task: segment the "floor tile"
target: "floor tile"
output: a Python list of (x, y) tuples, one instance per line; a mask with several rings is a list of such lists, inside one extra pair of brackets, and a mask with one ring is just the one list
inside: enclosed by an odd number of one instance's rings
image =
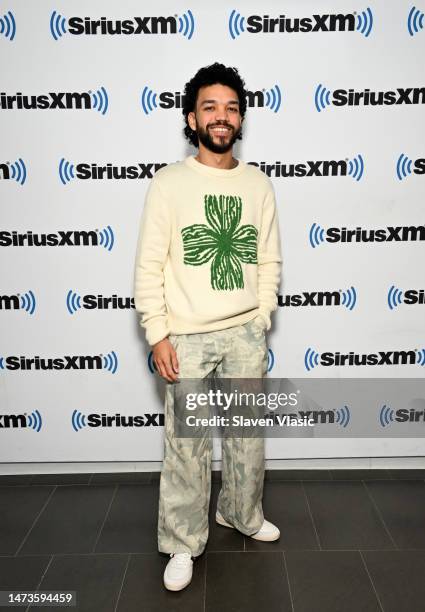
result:
[(93, 474), (90, 484), (147, 484), (151, 482), (152, 475), (151, 472), (128, 472), (124, 473), (101, 473)]
[(255, 612), (262, 610), (269, 612), (292, 612), (286, 572), (284, 562), (283, 553), (279, 552), (212, 552), (207, 554), (206, 601), (205, 612), (228, 612), (232, 611)]
[(57, 487), (46, 507), (34, 526), (19, 553), (20, 554), (61, 553), (86, 553), (91, 552), (104, 519), (114, 492), (114, 487), (106, 485), (92, 486), (77, 485), (68, 487)]
[(353, 470), (347, 469), (331, 469), (330, 472), (333, 480), (372, 480), (391, 479), (393, 478), (389, 470), (383, 469), (357, 469)]
[(54, 487), (43, 486), (37, 487), (38, 486), (10, 486), (0, 487), (0, 554), (13, 555), (17, 550), (33, 524), (37, 516), (40, 512), (54, 489)]
[(154, 552), (158, 550), (157, 537), (158, 507), (158, 485), (137, 485), (123, 484), (118, 486), (106, 520), (96, 546), (95, 552)]
[(406, 480), (395, 480), (391, 481), (375, 481), (365, 483), (382, 516), (387, 527), (398, 548), (425, 549), (425, 485), (424, 481)]
[[(128, 561), (128, 555), (59, 555), (54, 557), (40, 585), (40, 590), (76, 591), (77, 607), (67, 607), (62, 609), (75, 610), (82, 612), (114, 612), (122, 582), (126, 565)], [(48, 608), (40, 606), (30, 606), (30, 610), (41, 610), (45, 612)]]
[(264, 517), (278, 527), (281, 533), (279, 540), (272, 542), (259, 542), (245, 535), (245, 550), (262, 550), (266, 551), (275, 550), (304, 549), (317, 549), (319, 546), (302, 484), (298, 482), (284, 482), (266, 481), (264, 485), (263, 505)]
[[(333, 482), (305, 482), (304, 485), (314, 522), (319, 538), (321, 549), (393, 549), (394, 545), (363, 483), (354, 481), (335, 481)], [(384, 484), (391, 487), (394, 481), (375, 481), (370, 484)]]
[(380, 601), (385, 612), (422, 612), (425, 608), (425, 551), (413, 551), (361, 551)]
[(170, 557), (156, 553), (148, 554), (131, 555), (130, 562), (127, 570), (118, 605), (117, 612), (203, 612), (205, 585), (205, 564), (206, 556), (202, 555), (194, 561), (192, 582), (182, 591), (174, 592), (168, 591), (163, 584), (163, 573)]
[(353, 551), (288, 551), (285, 555), (291, 593), (295, 612), (382, 612), (371, 582), (359, 552)]
[(286, 470), (276, 470), (270, 469), (265, 471), (265, 480), (313, 480), (331, 480), (330, 470), (325, 470), (319, 469), (315, 470), (303, 469), (294, 470), (290, 469)]

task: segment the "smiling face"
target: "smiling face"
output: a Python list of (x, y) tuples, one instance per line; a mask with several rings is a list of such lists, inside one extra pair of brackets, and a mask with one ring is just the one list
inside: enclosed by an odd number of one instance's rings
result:
[(201, 87), (198, 93), (195, 111), (188, 114), (189, 127), (197, 133), (199, 140), (207, 149), (215, 153), (225, 153), (230, 150), (237, 139), (241, 131), (242, 118), (239, 109), (239, 102), (237, 94), (234, 90), (227, 86), (219, 84)]

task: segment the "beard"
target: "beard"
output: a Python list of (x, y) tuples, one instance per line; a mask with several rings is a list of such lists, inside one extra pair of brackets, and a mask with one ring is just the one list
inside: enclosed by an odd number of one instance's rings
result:
[[(231, 125), (223, 124), (215, 124), (208, 126), (206, 131), (202, 127), (198, 127), (196, 131), (199, 141), (209, 150), (214, 153), (222, 154), (227, 152), (231, 149), (238, 138), (241, 134), (241, 126), (236, 131)], [(218, 126), (221, 125), (229, 128), (232, 130), (231, 137), (226, 143), (225, 136), (219, 136), (219, 142), (214, 142), (208, 130), (209, 128)]]

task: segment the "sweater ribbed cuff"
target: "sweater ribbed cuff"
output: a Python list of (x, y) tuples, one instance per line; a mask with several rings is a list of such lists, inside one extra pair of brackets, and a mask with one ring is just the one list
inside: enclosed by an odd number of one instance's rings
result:
[(146, 339), (149, 345), (152, 346), (158, 342), (162, 340), (169, 335), (169, 330), (165, 320), (163, 319), (158, 319), (153, 321), (146, 324), (140, 321), (140, 325), (145, 328), (146, 332)]

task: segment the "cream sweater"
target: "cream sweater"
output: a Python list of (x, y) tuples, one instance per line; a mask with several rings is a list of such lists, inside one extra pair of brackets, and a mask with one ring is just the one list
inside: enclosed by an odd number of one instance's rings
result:
[(260, 315), (267, 330), (271, 327), (270, 314), (276, 308), (281, 266), (281, 253), (278, 217), (273, 189), (270, 179), (255, 167), (240, 161), (237, 167), (227, 170), (214, 168), (200, 163), (191, 156), (180, 162), (171, 164), (156, 173), (149, 186), (139, 228), (134, 275), (135, 307), (140, 316), (140, 324), (146, 331), (146, 338), (151, 347), (171, 333), (175, 335), (216, 331), (243, 324)]

